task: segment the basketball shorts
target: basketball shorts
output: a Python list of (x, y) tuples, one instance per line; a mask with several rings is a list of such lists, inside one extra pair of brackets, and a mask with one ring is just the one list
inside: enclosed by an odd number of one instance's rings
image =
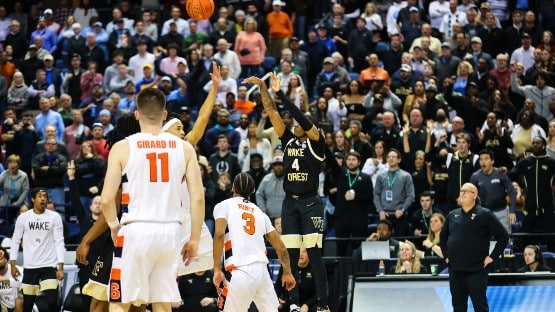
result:
[(267, 267), (265, 263), (260, 262), (236, 268), (232, 271), (231, 277), (228, 282), (228, 286), (224, 288), (218, 299), (218, 308), (225, 312), (248, 311), (252, 301), (260, 312), (273, 312), (278, 311), (279, 302), (271, 279)]
[(110, 302), (132, 303), (134, 305), (156, 302), (165, 303), (180, 302), (181, 300), (176, 280), (177, 268), (176, 260), (180, 252), (180, 223), (168, 223), (134, 222), (123, 226), (119, 231), (114, 250), (114, 255), (110, 277), (108, 293)]
[(287, 194), (284, 200), (282, 210), (282, 240), (287, 248), (299, 248), (302, 241), (307, 249), (315, 247), (322, 248), (323, 232), (323, 225), (324, 207), (320, 198), (317, 194), (304, 196), (294, 197)]
[(21, 288), (23, 295), (27, 295), (36, 296), (41, 292), (47, 290), (54, 290), (58, 288), (59, 283), (56, 277), (56, 268), (52, 267), (42, 267), (44, 268), (24, 269), (22, 283)]
[[(201, 235), (198, 248), (197, 257), (199, 257), (187, 266), (185, 266), (180, 254), (178, 258), (178, 276), (180, 276), (202, 271), (213, 269), (213, 244), (212, 237), (204, 221), (202, 225)], [(181, 229), (183, 237), (179, 249), (180, 253), (184, 244), (190, 239), (191, 233), (191, 218), (188, 212), (184, 221), (181, 225)]]
[(95, 263), (92, 264), (89, 280), (82, 289), (82, 293), (91, 297), (99, 301), (108, 301), (108, 287), (114, 251), (114, 245), (110, 235), (100, 237), (104, 240), (103, 244), (99, 245), (100, 249), (96, 251), (98, 255)]

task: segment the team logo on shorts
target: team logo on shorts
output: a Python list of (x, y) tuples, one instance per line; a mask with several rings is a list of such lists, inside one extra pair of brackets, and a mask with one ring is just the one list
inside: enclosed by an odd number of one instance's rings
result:
[(323, 218), (321, 217), (311, 217), (313, 224), (315, 228), (321, 231), (323, 231)]

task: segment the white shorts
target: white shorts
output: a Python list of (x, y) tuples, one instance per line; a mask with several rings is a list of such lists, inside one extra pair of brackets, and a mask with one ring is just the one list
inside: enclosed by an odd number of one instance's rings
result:
[[(209, 270), (213, 269), (213, 242), (211, 233), (205, 223), (203, 222), (197, 256), (199, 257), (187, 266), (185, 266), (180, 254), (178, 258), (178, 276)], [(180, 251), (184, 244), (190, 239), (191, 233), (191, 218), (189, 213), (187, 213), (186, 218), (182, 224), (181, 227), (183, 238), (181, 241)]]
[(157, 302), (180, 302), (181, 298), (176, 280), (177, 266), (175, 260), (180, 252), (179, 240), (180, 227), (179, 223), (157, 223), (138, 222), (125, 225), (118, 232), (118, 241), (115, 248), (108, 292), (110, 302), (117, 302), (139, 304)]
[(274, 285), (270, 277), (266, 263), (256, 263), (239, 267), (234, 269), (231, 273), (232, 277), (228, 284), (228, 289), (223, 291), (228, 293), (225, 298), (220, 297), (219, 300), (225, 300), (223, 307), (224, 312), (248, 311), (251, 302), (254, 302), (259, 312), (273, 312), (278, 311), (279, 302), (274, 289)]

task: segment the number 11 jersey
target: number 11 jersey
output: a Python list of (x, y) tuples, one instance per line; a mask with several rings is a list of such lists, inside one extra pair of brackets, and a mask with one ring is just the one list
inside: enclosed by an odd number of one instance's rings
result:
[(185, 179), (186, 165), (183, 142), (178, 138), (168, 133), (153, 134), (147, 133), (137, 133), (127, 138), (129, 145), (129, 155), (127, 163), (123, 171), (124, 176), (122, 180), (122, 203), (127, 203), (127, 211), (122, 212), (122, 224), (133, 222), (178, 222), (184, 219), (184, 210), (181, 202), (187, 198), (183, 196), (184, 189), (181, 183), (186, 183)]

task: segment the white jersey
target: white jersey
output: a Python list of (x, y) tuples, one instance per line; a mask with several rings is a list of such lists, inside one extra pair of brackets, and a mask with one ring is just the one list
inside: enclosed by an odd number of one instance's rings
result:
[(24, 268), (29, 268), (56, 267), (58, 263), (64, 263), (65, 248), (64, 243), (63, 224), (60, 215), (56, 212), (50, 210), (46, 210), (41, 214), (36, 214), (32, 209), (18, 216), (16, 221), (14, 233), (12, 237), (12, 245), (10, 251), (10, 259), (17, 259), (19, 249), (22, 239), (23, 243)]
[(266, 247), (264, 241), (264, 235), (275, 230), (268, 216), (262, 212), (260, 208), (253, 203), (241, 197), (234, 197), (223, 201), (216, 205), (214, 209), (214, 219), (227, 219), (227, 228), (225, 236), (224, 251), (224, 256), (225, 260), (224, 264), (227, 271), (232, 271), (234, 268), (255, 263), (268, 263), (266, 252)]
[[(21, 285), (22, 275), (20, 276), (18, 281), (12, 278), (11, 271), (11, 266), (9, 263), (5, 263), (7, 268), (6, 273), (0, 275), (0, 305), (9, 309), (15, 309), (15, 299), (17, 298), (19, 289)], [(20, 266), (16, 266), (21, 274), (23, 274), (23, 270)]]
[(156, 135), (148, 133), (137, 133), (127, 138), (129, 145), (129, 158), (123, 171), (122, 184), (122, 203), (127, 205), (127, 211), (123, 211), (121, 223), (124, 224), (132, 222), (179, 222), (184, 220), (184, 210), (182, 206), (185, 199), (183, 194), (186, 189), (182, 186), (185, 182), (186, 163), (185, 159), (183, 141), (170, 133), (161, 133)]

